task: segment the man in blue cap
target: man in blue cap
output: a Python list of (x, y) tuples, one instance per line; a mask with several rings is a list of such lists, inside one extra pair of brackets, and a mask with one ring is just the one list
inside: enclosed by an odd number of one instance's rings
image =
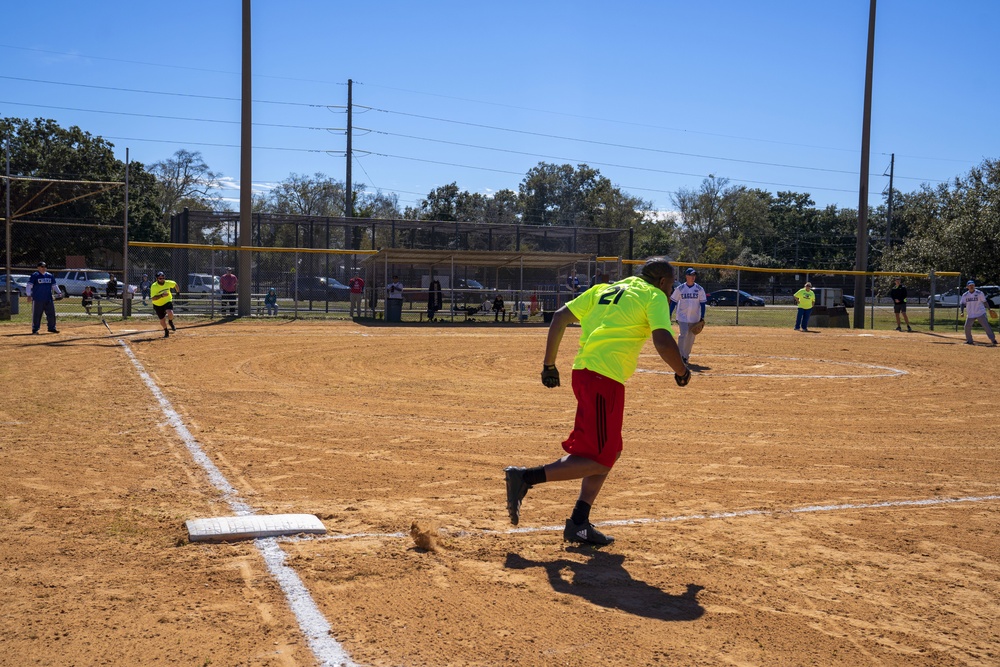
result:
[(30, 276), (27, 286), (27, 298), (32, 304), (32, 334), (38, 334), (41, 324), (41, 319), (44, 312), (48, 331), (52, 333), (59, 333), (56, 327), (56, 316), (53, 295), (59, 298), (63, 297), (54, 276), (47, 272), (47, 264), (43, 261), (38, 261), (37, 270)]
[(679, 328), (678, 346), (684, 363), (687, 364), (693, 345), (695, 337), (704, 328), (704, 318), (707, 300), (707, 295), (704, 289), (695, 282), (698, 272), (693, 268), (687, 268), (685, 272), (685, 282), (674, 288), (669, 298), (671, 313), (675, 313)]
[(989, 305), (986, 296), (982, 291), (977, 289), (974, 280), (969, 280), (966, 285), (967, 291), (960, 299), (960, 312), (965, 311), (966, 319), (964, 329), (967, 345), (974, 345), (972, 330), (974, 322), (978, 321), (986, 333), (993, 347), (997, 345), (996, 337), (989, 323), (987, 315)]

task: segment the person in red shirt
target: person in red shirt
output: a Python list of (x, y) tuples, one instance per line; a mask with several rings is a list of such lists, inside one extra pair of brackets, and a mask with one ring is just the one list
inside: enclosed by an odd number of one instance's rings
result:
[(355, 311), (358, 317), (363, 316), (363, 297), (365, 282), (358, 272), (354, 277), (350, 279), (348, 285), (350, 289), (350, 316), (355, 318)]
[(229, 314), (236, 315), (236, 295), (238, 287), (238, 277), (233, 273), (231, 268), (227, 268), (226, 273), (220, 277), (220, 288), (223, 294), (223, 302), (221, 310), (224, 313), (228, 308)]

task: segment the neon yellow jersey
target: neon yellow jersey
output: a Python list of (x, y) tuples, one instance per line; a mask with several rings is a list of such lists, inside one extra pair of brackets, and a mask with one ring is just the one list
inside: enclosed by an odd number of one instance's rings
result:
[(581, 322), (580, 347), (573, 364), (574, 369), (588, 369), (624, 384), (635, 371), (639, 353), (653, 330), (664, 329), (674, 335), (670, 320), (669, 304), (666, 295), (658, 288), (636, 275), (611, 284), (596, 285), (566, 304), (570, 310)]
[(154, 281), (150, 288), (150, 296), (154, 305), (162, 306), (172, 302), (172, 296), (170, 290), (176, 287), (176, 282), (169, 280), (165, 280), (162, 286), (158, 281)]
[(804, 309), (811, 309), (814, 305), (816, 298), (815, 292), (803, 288), (796, 292), (794, 296), (798, 299), (798, 307)]

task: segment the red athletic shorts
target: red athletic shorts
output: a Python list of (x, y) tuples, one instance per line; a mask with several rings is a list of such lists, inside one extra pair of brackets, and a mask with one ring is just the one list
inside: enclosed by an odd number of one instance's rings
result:
[(613, 467), (622, 449), (622, 431), (624, 408), (624, 385), (605, 376), (586, 369), (573, 369), (572, 374), (572, 385), (578, 404), (573, 431), (561, 445), (568, 454), (585, 457), (609, 468)]

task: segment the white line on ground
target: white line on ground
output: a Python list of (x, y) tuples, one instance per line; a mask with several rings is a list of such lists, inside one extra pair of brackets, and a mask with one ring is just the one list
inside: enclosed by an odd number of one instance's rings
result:
[[(859, 362), (854, 362), (761, 355), (725, 354), (704, 354), (697, 357), (717, 357), (744, 358), (758, 360), (769, 359), (783, 361), (805, 362), (866, 368), (885, 372), (874, 374), (839, 374), (835, 375), (809, 374), (746, 373), (719, 373), (711, 371), (703, 371), (698, 373), (698, 377), (758, 377), (792, 379), (869, 379), (874, 378), (897, 377), (908, 374), (907, 371), (890, 367)], [(673, 375), (673, 371), (637, 368), (637, 372), (644, 373)], [(640, 355), (652, 357), (657, 355)]]
[[(296, 572), (285, 564), (286, 556), (274, 537), (253, 540), (266, 564), (269, 571), (281, 588), (316, 659), (325, 667), (338, 667), (354, 665), (344, 649), (330, 634), (331, 628)], [(118, 339), (119, 343), (156, 399), (169, 423), (185, 444), (195, 461), (204, 469), (213, 485), (218, 489), (233, 512), (240, 516), (255, 515), (255, 510), (241, 499), (235, 490), (201, 448), (169, 401), (152, 378), (147, 372), (124, 340)]]
[[(939, 498), (875, 502), (871, 503), (816, 505), (797, 508), (770, 510), (747, 510), (702, 514), (680, 515), (671, 517), (626, 519), (597, 522), (595, 526), (627, 526), (705, 520), (713, 520), (754, 516), (777, 516), (788, 514), (810, 513), (920, 506), (932, 506), (956, 503), (974, 503), (1000, 500), (1000, 495), (986, 495), (955, 498)], [(312, 541), (387, 538), (407, 538), (409, 533), (400, 532), (396, 533), (357, 533), (341, 535), (327, 535), (316, 537), (303, 536), (275, 538), (281, 541)], [(501, 530), (463, 531), (448, 535), (450, 537), (464, 537), (476, 535), (534, 533), (563, 531), (565, 526), (540, 526), (538, 527), (521, 527)]]

